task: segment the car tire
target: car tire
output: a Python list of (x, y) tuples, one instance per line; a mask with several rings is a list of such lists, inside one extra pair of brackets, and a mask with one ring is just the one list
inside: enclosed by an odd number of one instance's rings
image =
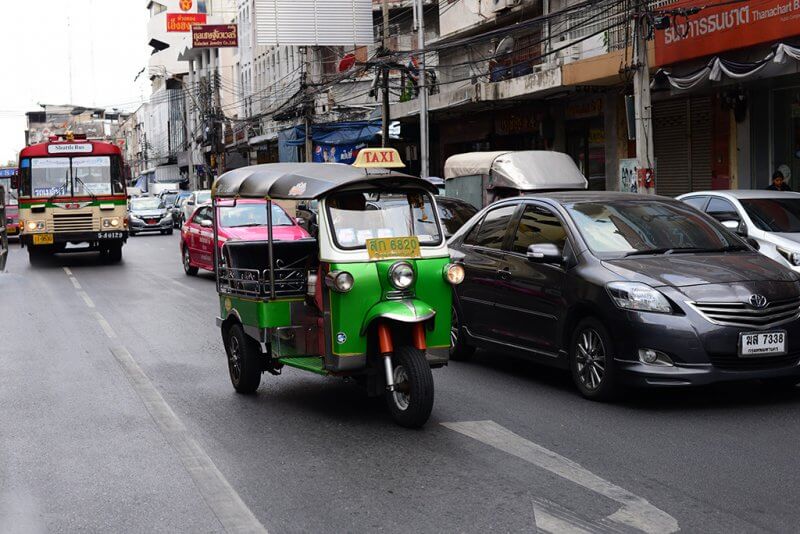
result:
[(191, 265), (191, 258), (190, 253), (188, 247), (184, 246), (182, 249), (182, 261), (185, 274), (189, 276), (195, 276), (199, 273), (199, 268)]
[(257, 390), (260, 384), (262, 371), (260, 364), (261, 353), (255, 341), (248, 337), (238, 323), (228, 327), (225, 342), (225, 346), (228, 362), (229, 375), (233, 386), (236, 392), (242, 394), (252, 394)]
[(390, 413), (394, 421), (401, 426), (409, 428), (418, 428), (426, 423), (432, 410), (434, 399), (434, 384), (430, 366), (423, 351), (410, 346), (398, 346), (392, 356), (394, 378), (397, 391), (386, 391), (385, 396)]
[(613, 347), (610, 337), (604, 325), (597, 319), (591, 317), (581, 320), (573, 331), (569, 349), (570, 370), (575, 384), (581, 394), (587, 399), (599, 401), (607, 401), (616, 398), (619, 393), (617, 381)]
[(475, 351), (475, 347), (471, 346), (467, 344), (455, 304), (453, 303), (451, 315), (451, 343), (449, 354), (449, 359), (456, 361), (467, 361), (471, 359)]
[(166, 235), (173, 235), (173, 230), (171, 227), (170, 229), (166, 231)]

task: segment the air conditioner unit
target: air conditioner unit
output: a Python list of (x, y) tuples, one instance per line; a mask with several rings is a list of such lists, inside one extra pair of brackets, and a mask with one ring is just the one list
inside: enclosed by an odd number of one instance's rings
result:
[(509, 1), (513, 2), (516, 0), (492, 0), (492, 12), (496, 12), (508, 9), (508, 5)]

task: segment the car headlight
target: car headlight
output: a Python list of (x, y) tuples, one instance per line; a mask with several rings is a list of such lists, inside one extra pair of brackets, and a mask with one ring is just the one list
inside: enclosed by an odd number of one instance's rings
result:
[(619, 308), (640, 311), (644, 311), (662, 313), (671, 313), (672, 309), (671, 305), (663, 294), (655, 289), (643, 283), (635, 282), (612, 282), (606, 285), (607, 290), (613, 301)]
[(457, 285), (462, 283), (465, 277), (465, 271), (463, 265), (459, 264), (447, 264), (444, 269), (444, 277), (446, 281), (453, 285)]
[(141, 220), (138, 216), (132, 213), (131, 213), (129, 217), (131, 221), (138, 221), (140, 222)]
[(30, 232), (40, 231), (44, 230), (46, 226), (44, 221), (27, 221), (26, 226), (27, 230)]
[(396, 289), (401, 290), (407, 289), (413, 284), (415, 276), (412, 266), (406, 262), (398, 262), (393, 264), (389, 270), (388, 277), (390, 282)]
[(331, 289), (338, 292), (343, 293), (349, 292), (352, 288), (354, 284), (353, 276), (348, 272), (344, 271), (331, 271), (326, 276), (326, 285)]
[(778, 252), (790, 263), (790, 265), (796, 266), (800, 266), (800, 252), (793, 252), (776, 246)]

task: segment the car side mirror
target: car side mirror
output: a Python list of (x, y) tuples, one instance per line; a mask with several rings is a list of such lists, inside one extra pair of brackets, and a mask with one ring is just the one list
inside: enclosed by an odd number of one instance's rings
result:
[(211, 228), (212, 226), (212, 221), (207, 219), (205, 219), (201, 221), (200, 225), (204, 228)]
[(190, 200), (185, 203), (190, 206), (196, 205), (194, 204), (196, 203), (192, 200)]
[(728, 229), (743, 237), (747, 237), (748, 233), (746, 224), (742, 221), (734, 220), (724, 220), (720, 223)]
[(545, 243), (541, 244), (535, 244), (528, 247), (526, 256), (528, 260), (533, 263), (556, 263), (561, 264), (564, 260), (562, 252), (557, 245), (550, 243)]

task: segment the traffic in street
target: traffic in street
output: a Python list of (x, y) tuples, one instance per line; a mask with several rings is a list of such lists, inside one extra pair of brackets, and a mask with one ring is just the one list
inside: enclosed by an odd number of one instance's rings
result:
[(213, 274), (202, 271), (195, 277), (186, 276), (180, 263), (179, 236), (154, 233), (128, 240), (122, 264), (103, 264), (95, 253), (61, 254), (30, 267), (26, 253), (12, 241), (7, 272), (0, 277), (4, 303), (14, 303), (3, 338), (0, 434), (3, 487), (0, 510), (4, 532), (50, 532), (103, 530), (193, 532), (254, 531), (434, 531), (665, 532), (681, 530), (712, 532), (791, 532), (800, 520), (794, 439), (800, 430), (800, 392), (771, 392), (754, 382), (697, 389), (634, 391), (617, 403), (599, 404), (580, 398), (568, 374), (497, 352), (479, 351), (470, 362), (453, 362), (436, 372), (436, 397), (430, 420), (422, 430), (408, 430), (391, 423), (381, 398), (368, 400), (354, 383), (331, 377), (323, 379), (286, 367), (280, 377), (266, 375), (255, 397), (240, 396), (231, 389), (222, 339), (213, 319), (218, 310)]

